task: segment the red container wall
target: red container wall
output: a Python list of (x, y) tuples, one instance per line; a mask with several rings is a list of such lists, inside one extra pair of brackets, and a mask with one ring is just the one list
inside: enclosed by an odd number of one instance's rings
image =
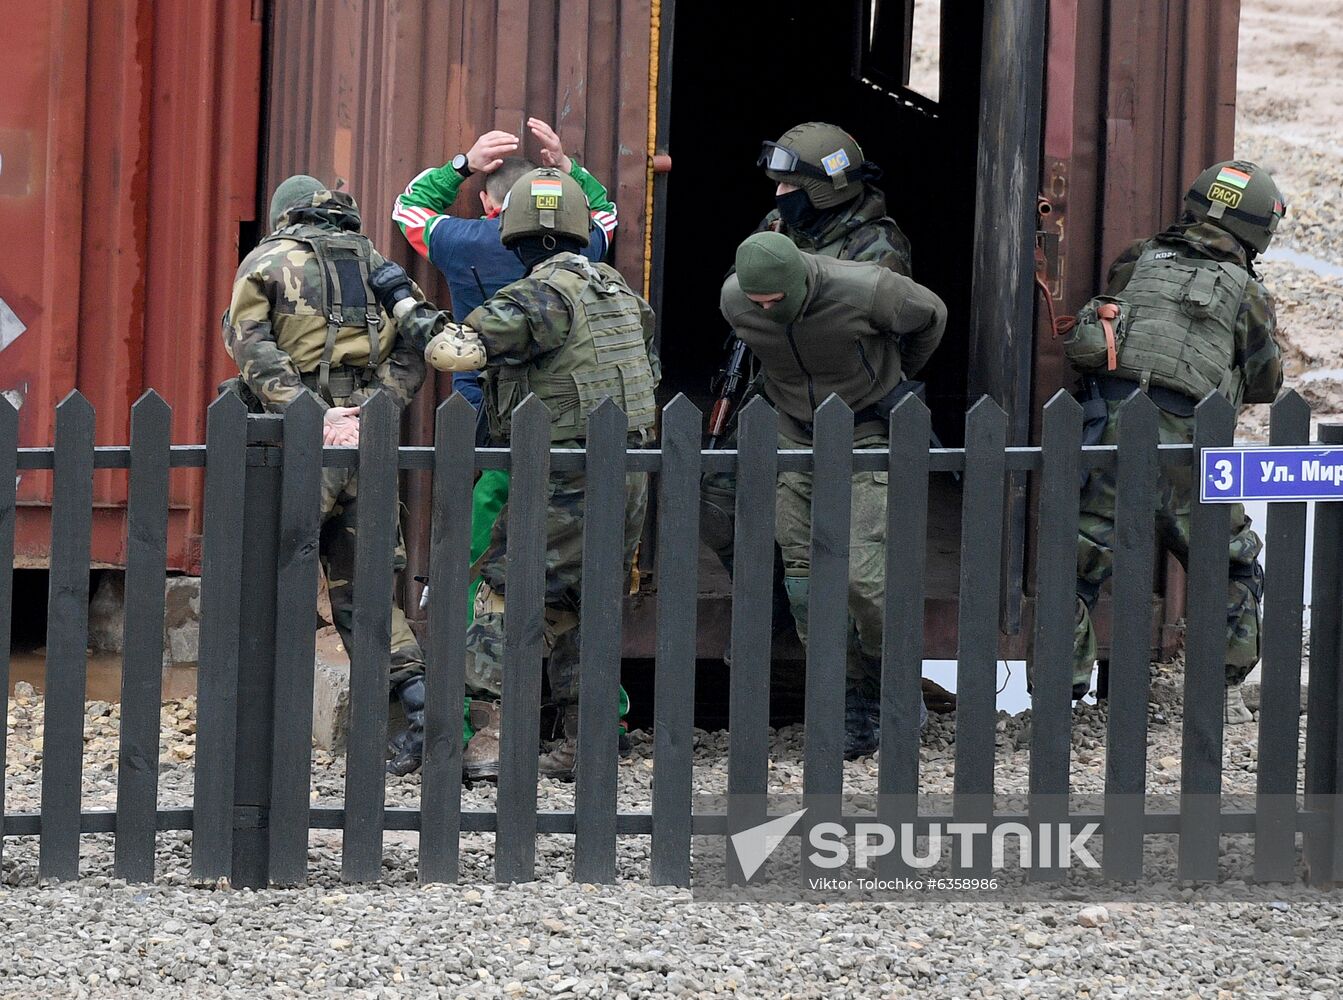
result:
[[(0, 66), (0, 209), (8, 244), (0, 271), (0, 297), (13, 312), (0, 349), (0, 390), (20, 405), (20, 445), (45, 447), (54, 439), (54, 406), (73, 388), (85, 394), (97, 410), (97, 444), (124, 444), (129, 440), (131, 404), (149, 387), (158, 391), (174, 409), (174, 443), (203, 442), (205, 409), (229, 367), (218, 328), (237, 263), (240, 225), (255, 218), (262, 28), (252, 3), (237, 0), (155, 3), (150, 0), (66, 0), (15, 7), (6, 20), (11, 55)], [(104, 470), (96, 474), (93, 561), (101, 566), (124, 564), (126, 473)], [(19, 485), (20, 509), (16, 542), (18, 565), (44, 565), (49, 547), (50, 474), (26, 472)], [(201, 474), (182, 471), (172, 478), (169, 551), (171, 569), (197, 570)]]

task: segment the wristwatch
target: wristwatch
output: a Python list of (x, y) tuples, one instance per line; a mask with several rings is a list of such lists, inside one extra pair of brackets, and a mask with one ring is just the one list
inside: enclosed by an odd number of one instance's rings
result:
[(473, 172), (470, 168), (466, 154), (460, 153), (451, 158), (450, 164), (461, 177), (466, 178), (470, 176)]

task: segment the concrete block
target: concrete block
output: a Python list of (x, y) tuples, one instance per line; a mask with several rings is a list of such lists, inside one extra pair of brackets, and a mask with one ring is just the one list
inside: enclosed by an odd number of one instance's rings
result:
[[(350, 723), (350, 709), (349, 690), (350, 668), (348, 655), (334, 627), (325, 627), (318, 632), (314, 670), (313, 720), (313, 742), (318, 748), (330, 752), (340, 752), (346, 749)], [(400, 732), (405, 726), (404, 714), (398, 701), (393, 700), (389, 707), (388, 735)]]
[[(166, 579), (163, 654), (163, 666), (194, 666), (199, 659), (200, 582), (198, 577), (174, 576)], [(89, 645), (96, 653), (120, 653), (124, 651), (125, 576), (122, 571), (109, 570), (102, 573), (89, 605)]]
[(88, 613), (89, 634), (88, 639), (89, 646), (96, 652), (121, 653), (124, 648), (124, 618), (125, 590), (124, 573), (119, 571), (103, 571), (90, 601)]
[(168, 577), (166, 582), (165, 603), (164, 666), (195, 665), (199, 659), (200, 583), (199, 577)]
[[(1242, 693), (1247, 707), (1256, 713), (1261, 709), (1261, 685), (1247, 680), (1242, 686)], [(1305, 714), (1307, 710), (1308, 689), (1303, 676), (1303, 682), (1300, 693), (1300, 713)]]

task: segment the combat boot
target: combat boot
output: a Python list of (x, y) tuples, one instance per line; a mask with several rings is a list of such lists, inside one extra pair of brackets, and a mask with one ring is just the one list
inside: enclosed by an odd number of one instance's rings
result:
[(875, 700), (862, 694), (856, 689), (851, 688), (846, 690), (845, 701), (845, 735), (844, 756), (845, 760), (853, 760), (870, 755), (875, 752), (879, 744), (878, 734), (874, 721), (878, 707)]
[(1224, 715), (1224, 722), (1227, 726), (1247, 724), (1254, 721), (1254, 717), (1244, 700), (1241, 683), (1227, 686), (1225, 694)]
[[(874, 698), (870, 700), (871, 710), (870, 714), (873, 724), (873, 732), (875, 741), (880, 745), (881, 735), (880, 702)], [(922, 691), (918, 702), (919, 714), (919, 721), (918, 726), (920, 733), (926, 727), (929, 711)], [(954, 708), (954, 695), (934, 684), (934, 686), (953, 699)], [(925, 684), (932, 683), (925, 680)]]
[(539, 776), (567, 782), (574, 780), (576, 767), (579, 712), (576, 704), (564, 705), (562, 717), (563, 734), (561, 739), (555, 742), (547, 752), (541, 755), (538, 765)]
[(412, 773), (421, 767), (423, 756), (424, 732), (425, 692), (424, 678), (420, 675), (400, 683), (393, 692), (401, 703), (407, 727), (388, 742), (389, 757), (386, 767), (387, 773), (400, 776)]
[(470, 704), (470, 721), (475, 733), (463, 751), (463, 776), (470, 780), (497, 780), (499, 771), (500, 737), (501, 716), (498, 702), (474, 700)]

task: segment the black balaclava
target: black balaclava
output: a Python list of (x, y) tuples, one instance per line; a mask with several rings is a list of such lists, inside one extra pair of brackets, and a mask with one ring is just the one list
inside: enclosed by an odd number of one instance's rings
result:
[(806, 190), (800, 188), (785, 194), (776, 196), (776, 203), (782, 222), (788, 229), (805, 233), (811, 232), (823, 216), (830, 214), (818, 209), (813, 205)]
[(519, 238), (510, 248), (524, 266), (526, 273), (530, 273), (535, 267), (551, 257), (561, 253), (579, 253), (584, 247), (583, 241), (571, 236), (560, 234), (536, 234)]

